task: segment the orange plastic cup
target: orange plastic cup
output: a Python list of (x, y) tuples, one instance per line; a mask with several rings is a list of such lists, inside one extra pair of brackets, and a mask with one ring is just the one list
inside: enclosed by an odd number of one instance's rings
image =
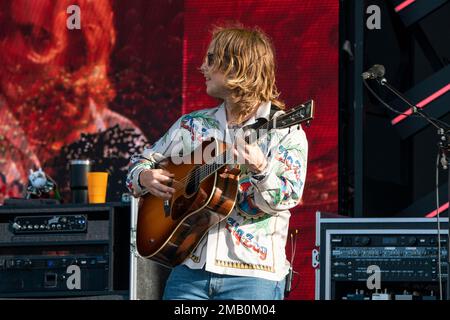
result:
[(106, 197), (108, 177), (108, 172), (88, 172), (88, 195), (89, 203), (106, 203)]

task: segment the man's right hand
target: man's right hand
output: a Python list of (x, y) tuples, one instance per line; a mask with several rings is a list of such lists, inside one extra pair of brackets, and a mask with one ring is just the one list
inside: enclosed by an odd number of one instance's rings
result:
[(173, 179), (175, 175), (163, 169), (149, 169), (141, 172), (139, 178), (140, 184), (148, 190), (152, 194), (164, 200), (168, 200), (172, 197), (175, 192), (175, 189), (167, 186)]

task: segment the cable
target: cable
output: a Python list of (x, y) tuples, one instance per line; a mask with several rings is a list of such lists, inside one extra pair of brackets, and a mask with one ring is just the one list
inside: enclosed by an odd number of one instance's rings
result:
[[(365, 79), (363, 79), (363, 82), (366, 87), (384, 106), (393, 112), (400, 115), (404, 115), (408, 117), (414, 116), (417, 117), (421, 117), (440, 131), (449, 132), (450, 125), (438, 119), (431, 117), (423, 111), (418, 109), (417, 106), (413, 105), (405, 98), (387, 83), (387, 80), (383, 78), (378, 82), (382, 85), (387, 86), (390, 90), (394, 92), (409, 106), (413, 109), (413, 114), (406, 114), (398, 111), (390, 106), (379, 97), (370, 87), (367, 83)], [(441, 255), (441, 232), (440, 223), (439, 200), (439, 174), (440, 150), (438, 150), (436, 162), (436, 213), (438, 246), (438, 263), (439, 285), (439, 296), (440, 300), (443, 300), (442, 276)], [(439, 127), (436, 122), (445, 127), (445, 129)], [(450, 224), (450, 214), (448, 223)]]
[(415, 109), (414, 113), (416, 113), (420, 116), (426, 120), (432, 125), (439, 130), (440, 129), (441, 129), (435, 122), (434, 124), (434, 120), (438, 120), (431, 117), (430, 117), (421, 110), (417, 109), (417, 107), (414, 107)]
[[(294, 261), (295, 257), (297, 241), (296, 242), (297, 238), (298, 230), (297, 228), (295, 231), (295, 235), (294, 237), (291, 233), (291, 266), (293, 266)], [(294, 238), (296, 239), (293, 239)]]
[(293, 271), (293, 273), (297, 276), (297, 280), (296, 281), (292, 287), (292, 291), (296, 290), (298, 287), (300, 283), (300, 273), (296, 271)]
[(447, 132), (449, 131), (450, 127), (450, 125), (447, 123), (443, 121), (436, 118), (430, 116), (423, 110), (417, 110), (417, 113), (422, 114), (436, 122), (442, 125), (446, 128)]
[[(297, 279), (295, 283), (292, 287), (292, 291), (296, 290), (298, 286), (300, 283), (300, 273), (294, 270), (293, 267), (294, 260), (296, 251), (297, 241), (298, 229), (296, 229), (295, 232), (294, 241), (292, 238), (292, 233), (291, 236), (291, 248), (293, 248), (291, 252), (292, 252), (291, 259), (291, 265), (293, 274), (297, 276)], [(292, 242), (293, 240), (293, 244), (292, 246)]]
[(382, 99), (378, 96), (372, 88), (368, 85), (366, 80), (364, 79), (363, 78), (363, 82), (366, 87), (384, 106), (393, 112), (399, 115), (412, 116), (419, 117), (419, 115), (413, 114), (407, 114), (399, 111), (395, 109), (390, 106)]
[(290, 293), (291, 292), (297, 288), (299, 281), (298, 279), (293, 289), (292, 284), (294, 274), (299, 275), (299, 273), (294, 270), (294, 262), (296, 250), (297, 239), (298, 229), (295, 230), (295, 236), (292, 232), (290, 235), (291, 249), (291, 253), (290, 266), (288, 274), (286, 277), (285, 290), (285, 297), (288, 297)]
[(436, 164), (436, 209), (437, 214), (436, 216), (437, 220), (437, 224), (438, 236), (437, 234), (438, 242), (438, 264), (439, 284), (439, 295), (441, 302), (443, 299), (442, 278), (441, 257), (441, 233), (440, 222), (439, 201), (439, 169), (440, 155), (440, 151), (438, 151), (437, 159)]
[(411, 114), (408, 114), (397, 110), (388, 105), (384, 100), (379, 97), (371, 87), (370, 87), (365, 79), (363, 79), (363, 82), (366, 87), (376, 98), (378, 100), (387, 108), (393, 112), (399, 115), (403, 115), (409, 117), (421, 117), (429, 121), (432, 125), (439, 129), (439, 125), (438, 127), (433, 121), (437, 122), (446, 127), (446, 128), (450, 128), (450, 125), (440, 120), (430, 116), (422, 110), (421, 110), (414, 106), (415, 110), (415, 112)]

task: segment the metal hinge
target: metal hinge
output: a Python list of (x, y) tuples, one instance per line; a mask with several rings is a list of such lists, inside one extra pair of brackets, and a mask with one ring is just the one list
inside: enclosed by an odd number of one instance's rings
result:
[(320, 263), (320, 254), (318, 250), (317, 249), (313, 249), (312, 252), (312, 267), (316, 269), (317, 268), (319, 267)]

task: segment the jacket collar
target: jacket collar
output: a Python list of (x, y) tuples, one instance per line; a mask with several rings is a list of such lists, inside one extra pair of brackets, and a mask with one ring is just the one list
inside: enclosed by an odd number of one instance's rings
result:
[[(267, 120), (269, 120), (270, 111), (271, 107), (271, 102), (270, 101), (261, 103), (257, 110), (255, 115), (250, 118), (241, 125), (238, 127), (241, 127), (255, 123), (257, 118), (264, 118)], [(221, 126), (227, 126), (227, 120), (226, 116), (225, 103), (223, 103), (217, 107), (218, 109), (215, 115)]]

